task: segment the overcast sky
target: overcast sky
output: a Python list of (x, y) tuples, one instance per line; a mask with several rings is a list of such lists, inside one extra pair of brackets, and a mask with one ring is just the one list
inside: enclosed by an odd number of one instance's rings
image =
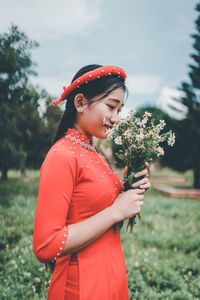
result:
[(63, 85), (68, 85), (74, 75), (82, 66), (93, 63), (105, 65), (117, 65), (125, 69), (127, 76), (127, 83), (129, 90), (129, 97), (126, 106), (135, 108), (147, 104), (154, 104), (158, 101), (163, 102), (172, 95), (179, 86), (181, 81), (187, 79), (188, 65), (191, 61), (189, 55), (192, 51), (192, 41), (190, 34), (195, 31), (194, 24), (197, 15), (194, 9), (197, 0), (107, 0), (28, 0), (0, 0), (1, 7), (0, 14), (0, 33), (6, 32), (11, 23), (18, 25), (20, 30), (26, 32), (29, 38), (39, 42), (40, 47), (32, 52), (33, 59), (37, 64), (35, 69), (39, 76), (33, 81), (45, 88), (51, 95), (57, 97), (61, 94)]

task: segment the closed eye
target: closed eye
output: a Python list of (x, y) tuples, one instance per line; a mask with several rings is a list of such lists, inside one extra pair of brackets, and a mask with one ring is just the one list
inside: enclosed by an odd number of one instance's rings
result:
[[(112, 110), (116, 108), (115, 106), (109, 105), (107, 104), (108, 107)], [(121, 109), (119, 109), (118, 112), (119, 114), (121, 111)]]
[(111, 105), (107, 105), (109, 108), (114, 109), (115, 107)]

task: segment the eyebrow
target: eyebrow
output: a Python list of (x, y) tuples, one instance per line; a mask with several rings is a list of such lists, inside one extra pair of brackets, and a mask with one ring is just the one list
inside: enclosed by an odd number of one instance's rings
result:
[[(120, 100), (113, 98), (108, 98), (108, 100), (110, 100), (120, 103)], [(124, 105), (124, 103), (123, 103), (121, 107), (125, 106)]]

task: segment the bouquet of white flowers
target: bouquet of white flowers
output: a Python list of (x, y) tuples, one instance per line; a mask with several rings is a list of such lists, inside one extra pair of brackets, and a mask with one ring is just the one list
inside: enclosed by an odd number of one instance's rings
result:
[[(151, 113), (145, 112), (142, 119), (138, 117), (134, 116), (134, 110), (130, 110), (126, 116), (120, 118), (118, 122), (116, 122), (112, 129), (108, 129), (106, 133), (108, 139), (112, 139), (118, 145), (120, 145), (120, 149), (118, 153), (116, 153), (118, 159), (124, 161), (127, 167), (127, 171), (123, 178), (124, 186), (124, 192), (132, 188), (132, 184), (138, 180), (134, 176), (134, 175), (145, 168), (145, 162), (151, 161), (153, 157), (164, 155), (164, 150), (159, 144), (167, 141), (168, 145), (173, 146), (175, 142), (175, 134), (171, 130), (165, 133), (160, 133), (164, 128), (166, 124), (164, 120), (160, 120), (160, 124), (154, 124), (155, 120), (151, 117)], [(129, 219), (127, 229), (130, 228), (131, 233), (133, 226), (136, 222), (136, 216)], [(119, 232), (123, 225), (123, 221), (117, 224)]]

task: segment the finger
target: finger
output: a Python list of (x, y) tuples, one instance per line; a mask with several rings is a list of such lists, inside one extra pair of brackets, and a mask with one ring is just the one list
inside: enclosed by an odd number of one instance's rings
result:
[(140, 186), (148, 182), (149, 182), (148, 177), (147, 179), (146, 177), (132, 184), (132, 188), (133, 186), (135, 188)]
[(139, 195), (143, 195), (145, 193), (145, 189), (137, 189), (137, 194)]
[(147, 183), (140, 186), (141, 189), (145, 189), (145, 190), (150, 188), (151, 185), (150, 182)]
[(139, 205), (142, 206), (144, 206), (144, 202), (143, 201), (139, 201)]
[(149, 167), (149, 163), (147, 162), (145, 162), (145, 165), (148, 170)]
[(142, 176), (146, 176), (148, 173), (148, 171), (146, 167), (144, 170), (140, 171), (135, 174), (135, 178), (141, 177)]
[(144, 195), (138, 195), (137, 200), (139, 202), (144, 199)]

